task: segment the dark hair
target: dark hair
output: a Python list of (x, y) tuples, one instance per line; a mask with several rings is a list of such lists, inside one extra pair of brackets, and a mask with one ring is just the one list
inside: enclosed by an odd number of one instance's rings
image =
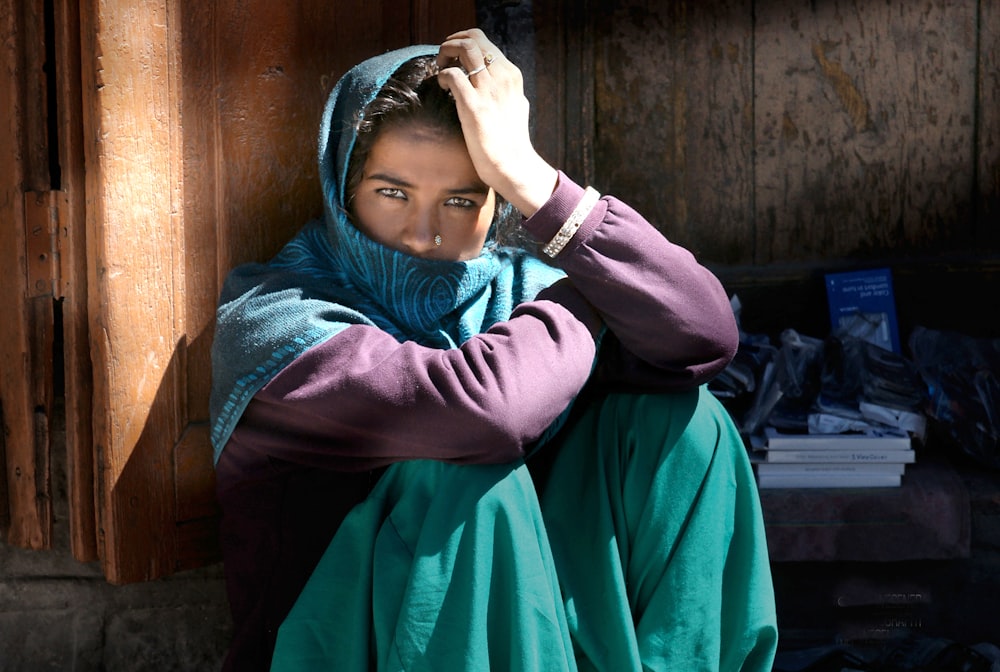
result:
[[(348, 166), (345, 188), (346, 205), (350, 215), (350, 202), (361, 180), (364, 166), (373, 145), (382, 130), (394, 126), (419, 123), (448, 136), (464, 139), (455, 103), (450, 93), (441, 88), (437, 81), (438, 67), (434, 56), (421, 56), (408, 61), (398, 68), (369, 104), (359, 113), (355, 122), (357, 135)], [(522, 247), (534, 251), (534, 244), (519, 226), (520, 214), (497, 193), (493, 224), (494, 238), (498, 244)]]

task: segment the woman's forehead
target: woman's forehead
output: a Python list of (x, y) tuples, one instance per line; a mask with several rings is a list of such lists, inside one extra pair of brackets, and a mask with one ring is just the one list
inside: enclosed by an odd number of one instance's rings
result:
[(461, 137), (424, 124), (394, 124), (381, 131), (372, 146), (363, 169), (364, 179), (370, 179), (374, 176), (390, 177), (413, 186), (435, 187), (466, 190), (475, 186), (477, 190), (485, 190), (485, 186), (475, 170), (464, 141)]

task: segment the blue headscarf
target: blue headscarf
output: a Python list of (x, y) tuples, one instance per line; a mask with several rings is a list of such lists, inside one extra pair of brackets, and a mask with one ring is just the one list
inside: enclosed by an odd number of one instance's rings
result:
[(430, 347), (452, 348), (509, 316), (514, 307), (562, 277), (562, 273), (518, 249), (502, 248), (489, 240), (478, 258), (466, 261), (442, 261), (417, 258), (386, 247), (368, 238), (347, 219), (344, 206), (348, 166), (355, 143), (358, 117), (400, 65), (416, 57), (437, 54), (438, 46), (421, 45), (381, 54), (354, 67), (337, 83), (325, 106), (319, 136), (319, 170), (324, 202), (324, 218), (307, 224), (269, 263), (243, 265), (230, 272), (221, 294), (212, 352), (213, 384), (210, 402), (211, 436), (216, 462), (251, 397), (300, 354), (355, 324), (381, 328), (401, 341), (411, 340)]

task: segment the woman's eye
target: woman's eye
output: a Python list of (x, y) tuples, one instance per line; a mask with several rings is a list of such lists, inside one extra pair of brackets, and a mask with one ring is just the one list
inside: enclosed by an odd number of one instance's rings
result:
[(460, 207), (465, 208), (473, 208), (477, 207), (476, 203), (472, 200), (460, 197), (453, 197), (448, 199), (445, 203), (445, 205)]
[(377, 189), (377, 193), (381, 196), (388, 198), (397, 199), (405, 199), (405, 195), (400, 189), (396, 188), (385, 188)]

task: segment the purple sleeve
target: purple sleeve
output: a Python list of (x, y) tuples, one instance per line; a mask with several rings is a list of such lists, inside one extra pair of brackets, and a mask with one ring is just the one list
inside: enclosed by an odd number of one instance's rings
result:
[(536, 300), (517, 307), (510, 318), (454, 349), (442, 350), (399, 341), (377, 328), (355, 325), (301, 355), (256, 394), (244, 414), (226, 450), (238, 446), (248, 462), (268, 456), (304, 465), (349, 471), (370, 469), (401, 460), (429, 458), (462, 463), (496, 463), (512, 461), (557, 418), (584, 386), (592, 370), (595, 354), (595, 337), (603, 323), (570, 282), (563, 280), (540, 293)]
[[(738, 335), (730, 304), (721, 283), (686, 250), (670, 242), (630, 207), (608, 196), (600, 199), (577, 233), (555, 261), (570, 276), (516, 309), (511, 318), (450, 351), (399, 342), (374, 327), (353, 326), (294, 360), (253, 398), (231, 439), (247, 460), (267, 456), (302, 464), (340, 470), (364, 470), (407, 459), (435, 459), (472, 463), (507, 462), (524, 455), (524, 449), (565, 409), (593, 373), (600, 383), (664, 389), (688, 388), (706, 382), (725, 367), (735, 352)], [(583, 189), (560, 173), (559, 184), (548, 203), (523, 224), (543, 244), (555, 234), (583, 196)], [(594, 337), (603, 322), (608, 328), (597, 369), (593, 370)]]
[[(636, 382), (666, 389), (689, 387), (706, 382), (726, 367), (738, 347), (738, 330), (727, 294), (718, 279), (686, 249), (670, 242), (631, 207), (612, 197), (606, 196), (599, 200), (574, 237), (554, 259), (584, 296), (598, 311), (614, 336), (608, 343), (620, 342), (625, 351), (602, 363), (599, 374), (619, 382), (627, 382), (630, 376), (638, 378)], [(584, 190), (560, 172), (558, 186), (549, 201), (523, 225), (541, 244), (550, 241), (582, 198)]]

